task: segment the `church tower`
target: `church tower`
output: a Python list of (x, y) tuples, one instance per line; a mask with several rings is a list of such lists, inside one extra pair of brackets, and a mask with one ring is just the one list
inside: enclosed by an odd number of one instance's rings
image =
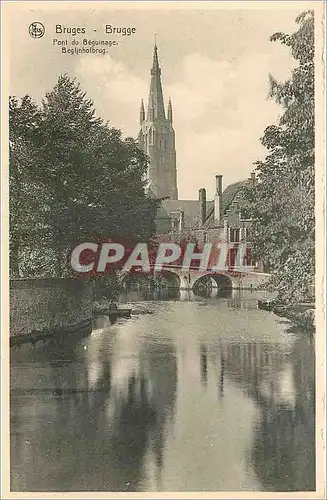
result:
[(176, 164), (175, 135), (172, 122), (173, 122), (172, 106), (170, 98), (168, 105), (166, 118), (161, 80), (161, 70), (159, 66), (157, 46), (155, 44), (151, 73), (150, 90), (146, 115), (143, 100), (141, 101), (140, 116), (140, 125), (141, 127), (138, 138), (140, 147), (146, 152), (150, 159), (148, 175), (149, 188), (154, 195), (159, 198), (164, 197), (168, 197), (173, 200), (178, 200)]

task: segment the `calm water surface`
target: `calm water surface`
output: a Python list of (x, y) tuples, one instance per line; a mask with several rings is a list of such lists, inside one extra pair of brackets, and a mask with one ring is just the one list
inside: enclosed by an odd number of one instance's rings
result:
[(130, 291), (124, 299), (132, 303), (134, 313), (131, 319), (119, 321), (113, 326), (106, 317), (98, 318), (91, 336), (63, 344), (39, 344), (12, 350), (11, 367), (11, 488), (15, 491), (238, 491), (315, 490), (314, 367), (314, 344), (304, 334), (290, 329), (289, 323), (268, 312), (256, 310), (256, 294), (237, 292), (230, 297), (210, 299), (191, 296), (186, 292), (178, 298), (143, 301), (140, 293)]

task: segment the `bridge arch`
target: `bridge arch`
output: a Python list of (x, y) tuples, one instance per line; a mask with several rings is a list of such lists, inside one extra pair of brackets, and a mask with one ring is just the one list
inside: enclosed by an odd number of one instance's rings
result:
[(160, 287), (160, 282), (163, 278), (165, 284), (168, 285), (168, 288), (173, 288), (180, 289), (181, 285), (181, 279), (179, 273), (173, 270), (169, 270), (163, 269), (161, 271), (155, 272), (152, 274), (141, 274), (127, 275), (123, 277), (122, 281), (122, 285), (124, 289), (131, 287), (141, 288), (150, 286), (155, 288)]
[(200, 276), (194, 277), (191, 284), (192, 290), (196, 295), (197, 289), (202, 282), (209, 281), (208, 285), (211, 286), (212, 291), (216, 291), (216, 293), (222, 293), (226, 292), (228, 293), (232, 291), (233, 286), (233, 282), (230, 276), (224, 274), (220, 274), (214, 273), (210, 272), (205, 273)]
[(180, 276), (177, 272), (170, 270), (163, 269), (162, 271), (157, 274), (161, 276), (174, 288), (176, 288), (180, 289), (181, 285), (181, 280)]

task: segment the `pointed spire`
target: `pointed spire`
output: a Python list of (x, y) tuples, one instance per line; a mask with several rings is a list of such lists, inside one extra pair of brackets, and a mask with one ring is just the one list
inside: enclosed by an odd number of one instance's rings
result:
[(151, 110), (152, 104), (153, 102), (153, 115), (152, 119), (165, 119), (165, 111), (164, 107), (162, 87), (161, 80), (161, 70), (159, 66), (157, 46), (155, 43), (154, 50), (153, 59), (153, 63), (151, 71), (151, 78), (149, 98), (148, 105), (147, 115), (147, 119), (150, 120)]
[(143, 99), (141, 100), (140, 115), (140, 124), (142, 124), (145, 120), (145, 111)]
[(153, 63), (151, 71), (151, 75), (153, 74), (157, 74), (161, 75), (161, 70), (159, 66), (158, 55), (158, 51), (156, 43), (154, 46)]
[(171, 98), (169, 97), (168, 107), (167, 112), (167, 117), (168, 121), (172, 123), (173, 119), (172, 108)]
[(153, 94), (150, 93), (149, 100), (148, 109), (147, 118), (149, 121), (153, 121), (155, 118), (155, 104)]

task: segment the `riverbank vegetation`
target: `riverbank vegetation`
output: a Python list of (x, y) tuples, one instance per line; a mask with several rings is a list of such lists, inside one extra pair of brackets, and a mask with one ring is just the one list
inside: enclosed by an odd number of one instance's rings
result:
[(67, 261), (70, 249), (80, 242), (88, 241), (97, 242), (109, 237), (124, 239), (132, 244), (139, 241), (146, 242), (150, 241), (155, 232), (155, 218), (159, 201), (145, 195), (144, 179), (148, 164), (148, 158), (139, 148), (135, 140), (130, 138), (123, 138), (122, 132), (97, 117), (93, 104), (75, 81), (66, 75), (59, 77), (52, 91), (46, 94), (40, 105), (27, 95), (20, 99), (13, 96), (9, 98), (9, 122), (10, 154), (9, 176), (10, 198), (10, 277), (56, 276), (60, 277), (69, 275), (71, 271)]
[(271, 41), (281, 43), (291, 50), (296, 66), (293, 70), (290, 79), (284, 82), (278, 82), (270, 75), (270, 95), (283, 109), (278, 123), (265, 129), (261, 142), (268, 150), (267, 158), (256, 163), (257, 184), (248, 191), (249, 209), (253, 222), (253, 235), (256, 257), (263, 260), (273, 274), (280, 300), (290, 303), (312, 300), (312, 291), (315, 275), (315, 228), (314, 205), (315, 200), (314, 185), (315, 140), (314, 117), (315, 100), (314, 95), (314, 16), (312, 11), (303, 12), (296, 20), (300, 28), (293, 34), (276, 33), (271, 37)]

